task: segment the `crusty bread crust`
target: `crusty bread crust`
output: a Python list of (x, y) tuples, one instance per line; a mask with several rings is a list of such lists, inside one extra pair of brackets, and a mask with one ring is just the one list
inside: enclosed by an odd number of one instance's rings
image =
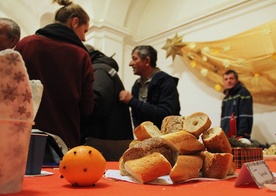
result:
[(232, 148), (230, 143), (226, 135), (223, 130), (219, 127), (213, 127), (215, 128), (211, 128), (203, 133), (201, 137), (204, 144), (208, 151), (214, 153), (230, 153), (232, 152)]
[(161, 136), (161, 137), (164, 141), (166, 143), (171, 146), (173, 146), (178, 150), (179, 154), (184, 155), (194, 154), (201, 151), (205, 149), (205, 146), (201, 143), (199, 142), (195, 136), (190, 133), (186, 131), (179, 131), (177, 132), (171, 133), (164, 135)]
[(145, 156), (145, 151), (141, 148), (130, 148), (128, 149), (127, 149), (119, 160), (119, 167), (120, 173), (122, 176), (126, 176), (129, 175), (127, 171), (125, 170), (124, 166), (125, 162), (131, 160), (140, 158)]
[(202, 175), (203, 177), (212, 178), (222, 179), (226, 177), (232, 165), (233, 159), (233, 155), (230, 153), (211, 153), (207, 151), (205, 151), (200, 154), (204, 157), (204, 158), (202, 170)]
[(184, 126), (184, 130), (189, 132), (193, 134), (196, 138), (200, 138), (199, 137), (202, 133), (210, 128), (211, 124), (211, 120), (210, 120), (208, 115), (202, 112), (197, 112), (190, 115), (185, 118)]
[(172, 115), (165, 117), (162, 122), (161, 129), (162, 130), (160, 130), (163, 135), (166, 134), (175, 132), (180, 131), (182, 131), (184, 127), (184, 125), (185, 117), (183, 116), (179, 116)]
[(172, 168), (171, 165), (163, 155), (157, 152), (153, 153), (139, 159), (131, 160), (125, 162), (124, 166), (127, 172), (133, 177), (141, 183), (145, 183), (153, 180), (161, 176), (169, 174)]
[(171, 179), (173, 183), (180, 183), (192, 178), (196, 178), (199, 177), (199, 174), (203, 164), (203, 157), (199, 155), (179, 155), (177, 159), (176, 163), (169, 174)]
[(154, 137), (158, 137), (162, 135), (158, 127), (151, 122), (150, 121), (147, 121), (143, 122), (138, 126), (134, 129), (134, 134), (138, 140), (142, 141), (142, 140)]
[(140, 143), (142, 141), (135, 139), (134, 140), (130, 142), (129, 147), (130, 148), (132, 148), (136, 143)]
[(142, 141), (137, 141), (131, 145), (131, 146), (128, 150), (127, 149), (119, 160), (119, 167), (121, 175), (128, 175), (124, 167), (124, 163), (129, 160), (132, 160), (140, 158), (156, 152), (161, 153), (170, 163), (172, 167), (175, 163), (178, 155), (178, 151), (174, 147), (167, 144), (159, 137), (155, 137), (153, 138), (149, 138)]
[(233, 175), (235, 173), (237, 166), (236, 168), (236, 164), (237, 163), (233, 162), (232, 163), (227, 174), (228, 175)]
[(140, 148), (144, 150), (145, 154), (146, 155), (150, 154), (154, 152), (158, 152), (160, 153), (170, 162), (172, 166), (175, 164), (178, 154), (178, 150), (173, 146), (168, 145), (162, 138), (158, 137), (153, 137), (155, 138), (149, 138), (144, 140), (140, 142), (136, 142), (132, 147), (133, 148)]

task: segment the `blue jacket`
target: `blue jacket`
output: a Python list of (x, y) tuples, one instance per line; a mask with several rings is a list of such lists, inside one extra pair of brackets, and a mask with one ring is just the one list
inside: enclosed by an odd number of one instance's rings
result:
[(249, 137), (250, 135), (252, 130), (253, 120), (253, 100), (251, 95), (249, 91), (244, 87), (242, 83), (239, 82), (234, 88), (228, 90), (228, 89), (224, 91), (225, 96), (222, 102), (221, 115), (221, 127), (224, 131), (227, 134), (229, 130), (231, 114), (234, 113), (235, 119), (236, 119), (237, 133), (238, 136), (242, 136), (246, 138), (251, 138)]
[(163, 118), (170, 115), (179, 115), (180, 110), (179, 95), (177, 88), (178, 80), (177, 78), (173, 77), (162, 71), (155, 73), (148, 87), (147, 102), (140, 101), (138, 98), (139, 96), (139, 84), (137, 79), (132, 88), (132, 93), (133, 97), (129, 103), (132, 110), (132, 115), (134, 127), (136, 127), (141, 123), (145, 121), (150, 121), (156, 125), (160, 130)]

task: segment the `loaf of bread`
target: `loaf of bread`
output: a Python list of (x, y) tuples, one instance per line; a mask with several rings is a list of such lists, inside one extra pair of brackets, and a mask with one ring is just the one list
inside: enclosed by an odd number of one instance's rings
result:
[(200, 138), (199, 137), (202, 133), (210, 128), (211, 124), (211, 120), (210, 120), (208, 115), (202, 112), (197, 112), (190, 115), (185, 118), (184, 126), (184, 130), (189, 132), (193, 134), (196, 138)]
[(139, 142), (137, 142), (134, 144), (133, 144), (132, 148), (140, 148), (144, 150), (145, 154), (146, 155), (150, 154), (154, 152), (158, 152), (162, 154), (171, 164), (173, 166), (175, 163), (178, 155), (178, 151), (175, 147), (168, 144), (161, 138), (159, 137), (155, 137), (153, 138), (149, 138)]
[(212, 178), (222, 179), (226, 177), (229, 172), (232, 165), (233, 159), (233, 155), (230, 153), (211, 153), (207, 151), (205, 151), (200, 154), (204, 157), (203, 162), (202, 170), (202, 175), (203, 177)]
[(119, 167), (120, 173), (122, 176), (126, 176), (129, 175), (127, 171), (125, 169), (124, 165), (126, 161), (137, 159), (141, 158), (145, 156), (145, 151), (141, 148), (129, 148), (129, 150), (128, 148), (120, 158), (119, 161)]
[(227, 175), (233, 175), (235, 173), (237, 166), (236, 168), (236, 163), (234, 162), (232, 162), (228, 172)]
[(137, 159), (126, 161), (124, 165), (126, 171), (139, 182), (141, 183), (145, 183), (154, 180), (159, 177), (165, 175), (169, 174), (172, 168), (171, 165), (163, 155), (159, 153), (155, 152), (153, 153), (148, 155), (144, 157)]
[(214, 153), (230, 153), (232, 152), (232, 148), (230, 143), (226, 135), (223, 130), (219, 127), (213, 127), (203, 133), (201, 137), (204, 144), (208, 151)]
[(205, 146), (200, 142), (197, 139), (194, 135), (186, 131), (179, 131), (177, 132), (171, 133), (163, 135), (161, 137), (164, 141), (166, 143), (171, 146), (173, 146), (178, 150), (179, 154), (184, 155), (194, 154), (201, 151), (205, 149)]
[(137, 139), (132, 140), (129, 144), (129, 148), (132, 148), (136, 143), (140, 143), (141, 141)]
[(131, 147), (127, 150), (124, 153), (121, 157), (119, 161), (119, 167), (121, 175), (127, 175), (129, 174), (125, 171), (124, 164), (126, 161), (140, 158), (156, 152), (160, 153), (169, 161), (172, 167), (175, 163), (178, 155), (178, 151), (172, 146), (171, 146), (164, 142), (162, 138), (158, 137), (153, 137), (155, 138), (149, 138), (142, 141), (137, 141), (131, 145)]
[(202, 167), (203, 163), (203, 157), (199, 155), (179, 155), (177, 159), (176, 163), (173, 167), (169, 175), (173, 183), (180, 183), (192, 178), (196, 178), (199, 177), (200, 171)]
[(172, 115), (170, 116), (168, 116), (163, 119), (161, 127), (161, 130), (160, 130), (163, 135), (166, 134), (174, 132), (181, 131), (183, 130), (184, 126), (185, 117), (184, 116), (180, 116)]
[(150, 121), (147, 121), (143, 122), (138, 126), (134, 129), (134, 134), (138, 140), (142, 141), (142, 140), (154, 137), (158, 137), (162, 135), (158, 127), (151, 122)]

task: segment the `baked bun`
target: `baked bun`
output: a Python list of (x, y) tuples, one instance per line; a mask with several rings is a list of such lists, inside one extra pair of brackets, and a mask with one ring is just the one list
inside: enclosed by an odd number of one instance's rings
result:
[(233, 175), (235, 173), (236, 169), (236, 163), (234, 162), (232, 162), (231, 167), (230, 167), (228, 172), (227, 175)]
[(185, 118), (184, 126), (184, 130), (189, 132), (191, 133), (197, 138), (205, 131), (209, 129), (211, 125), (211, 120), (210, 120), (208, 115), (202, 112), (197, 112), (190, 115)]
[(127, 175), (129, 174), (125, 171), (124, 164), (126, 161), (131, 160), (137, 159), (148, 155), (154, 153), (152, 152), (156, 152), (161, 153), (170, 163), (172, 167), (175, 163), (178, 155), (178, 151), (174, 147), (169, 145), (163, 141), (164, 140), (159, 137), (154, 137), (156, 138), (149, 138), (142, 141), (137, 141), (132, 144), (130, 148), (126, 150), (119, 160), (119, 168), (121, 175)]
[(199, 177), (199, 173), (202, 167), (203, 163), (203, 157), (199, 155), (179, 155), (177, 159), (176, 163), (173, 167), (169, 175), (173, 183), (178, 183), (183, 182), (189, 179)]
[(233, 155), (230, 153), (211, 153), (207, 151), (205, 151), (200, 154), (204, 157), (203, 161), (202, 174), (203, 177), (212, 178), (222, 179), (226, 177), (232, 165), (233, 159)]
[(219, 127), (213, 127), (215, 128), (211, 128), (203, 133), (201, 137), (204, 144), (208, 151), (214, 153), (230, 153), (232, 152), (232, 148), (230, 143), (226, 135), (223, 130)]
[(142, 141), (135, 139), (133, 140), (129, 143), (129, 148), (132, 148), (136, 143), (140, 143)]
[(154, 137), (158, 137), (162, 135), (158, 127), (151, 122), (150, 121), (146, 121), (144, 122), (143, 122), (138, 126), (134, 129), (134, 134), (138, 140), (142, 140)]
[(137, 142), (131, 146), (133, 147), (131, 148), (140, 148), (144, 150), (145, 156), (154, 152), (158, 152), (162, 154), (171, 164), (173, 166), (175, 163), (178, 155), (178, 151), (175, 147), (168, 144), (161, 138), (159, 137), (155, 137), (153, 138), (149, 138), (139, 142)]
[(190, 133), (186, 131), (179, 131), (177, 132), (171, 133), (164, 135), (161, 136), (161, 137), (164, 141), (166, 143), (171, 146), (173, 146), (178, 150), (179, 154), (184, 155), (194, 154), (201, 151), (205, 149), (205, 146), (201, 143), (199, 142), (195, 136)]
[(148, 155), (144, 157), (138, 159), (126, 161), (124, 165), (125, 169), (130, 175), (141, 183), (145, 183), (154, 180), (159, 177), (165, 175), (169, 174), (172, 168), (171, 165), (165, 157), (161, 154), (157, 152)]
[(179, 131), (182, 131), (183, 129), (185, 118), (184, 116), (180, 116), (170, 115), (172, 116), (168, 116), (163, 119), (161, 127), (161, 130), (160, 130), (163, 135), (166, 134)]
[(131, 160), (138, 159), (145, 156), (145, 151), (141, 148), (129, 148), (129, 150), (128, 148), (120, 158), (119, 161), (119, 166), (120, 174), (123, 176), (127, 176), (128, 174), (124, 167), (125, 162)]

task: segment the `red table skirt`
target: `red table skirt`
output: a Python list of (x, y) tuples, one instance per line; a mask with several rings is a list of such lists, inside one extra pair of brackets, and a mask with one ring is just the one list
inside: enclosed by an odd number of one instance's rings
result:
[[(22, 192), (10, 195), (30, 196), (33, 195), (37, 196), (48, 195), (68, 195), (73, 196), (92, 195), (96, 196), (107, 195), (112, 195), (121, 196), (125, 195), (136, 196), (156, 195), (160, 196), (165, 195), (185, 195), (194, 196), (202, 195), (206, 196), (211, 195), (225, 195), (223, 196), (244, 195), (256, 196), (265, 195), (275, 195), (276, 193), (268, 190), (267, 188), (263, 188), (259, 189), (254, 183), (240, 187), (234, 187), (235, 178), (227, 180), (191, 182), (175, 185), (153, 185), (137, 184), (128, 182), (111, 180), (111, 179), (102, 178), (97, 182), (95, 186), (87, 187), (74, 187), (65, 180), (60, 178), (60, 174), (58, 168), (42, 168), (46, 171), (53, 172), (55, 175), (35, 177), (25, 177), (24, 179)], [(266, 161), (267, 164), (272, 172), (276, 172), (276, 161)], [(107, 162), (107, 169), (118, 169), (118, 162)]]

